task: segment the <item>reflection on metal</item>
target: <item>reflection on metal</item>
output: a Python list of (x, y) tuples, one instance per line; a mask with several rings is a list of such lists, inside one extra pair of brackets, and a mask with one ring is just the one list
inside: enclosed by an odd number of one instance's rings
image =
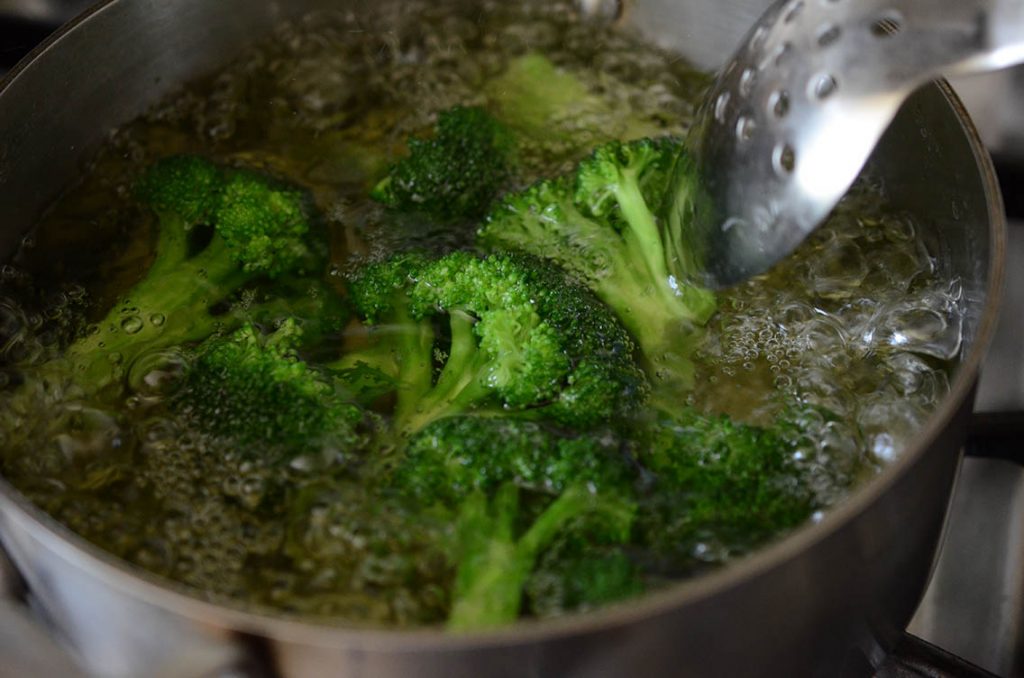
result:
[(992, 71), (1024, 60), (1024, 6), (1015, 0), (963, 3), (956, 0), (903, 0), (896, 10), (890, 0), (862, 0), (858, 2), (805, 2), (801, 0), (779, 0), (757, 23), (711, 87), (689, 137), (707, 197), (696, 210), (688, 199), (678, 207), (696, 215), (681, 237), (687, 259), (697, 261), (699, 280), (712, 287), (730, 286), (763, 272), (789, 254), (824, 220), (851, 186), (900, 108), (914, 90), (942, 75)]
[(25, 592), (23, 582), (11, 563), (0, 550), (0, 678), (20, 678), (27, 676), (42, 678), (84, 678), (83, 674), (64, 647), (58, 644), (54, 630), (43, 625), (38, 615), (34, 615), (19, 597)]
[(1015, 264), (1008, 267), (1002, 310), (990, 350), (983, 368), (975, 405), (977, 411), (991, 412), (1024, 411), (1024, 353), (1022, 349), (1021, 339), (1024, 335), (1024, 222), (1011, 222), (1008, 232), (1007, 247), (1007, 259)]
[(577, 0), (578, 4), (583, 15), (602, 21), (612, 22), (617, 20), (621, 17), (624, 10), (624, 5), (626, 0)]
[(92, 0), (0, 0), (0, 18), (52, 25), (53, 29), (69, 20), (92, 4)]
[(951, 506), (945, 541), (930, 585), (908, 631), (998, 675), (1007, 677), (1024, 675), (1024, 467), (1007, 461), (967, 457), (964, 461)]

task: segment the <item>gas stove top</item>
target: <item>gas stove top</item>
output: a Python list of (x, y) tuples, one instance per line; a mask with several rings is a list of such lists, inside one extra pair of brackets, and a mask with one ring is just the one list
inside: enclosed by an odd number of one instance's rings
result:
[[(901, 643), (875, 673), (881, 678), (964, 676), (1024, 677), (1024, 445), (1024, 350), (1020, 347), (1024, 329), (1024, 191), (1024, 146), (1024, 68), (955, 83), (996, 161), (1010, 220), (1007, 257), (1008, 276), (999, 327), (979, 384), (972, 432), (951, 504), (945, 540), (929, 587)], [(0, 0), (0, 76), (65, 19), (87, 8), (94, 0)], [(25, 675), (26, 667), (13, 667), (6, 664), (4, 647), (29, 637), (8, 632), (0, 609), (0, 678)], [(62, 670), (52, 675), (72, 675)]]

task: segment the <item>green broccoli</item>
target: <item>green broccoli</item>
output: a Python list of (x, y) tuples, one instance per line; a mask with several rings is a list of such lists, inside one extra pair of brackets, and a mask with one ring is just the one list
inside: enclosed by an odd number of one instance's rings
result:
[(655, 485), (649, 500), (642, 505), (637, 524), (638, 539), (656, 553), (674, 563), (715, 563), (746, 551), (781, 532), (797, 527), (823, 506), (816, 491), (815, 471), (809, 460), (809, 425), (805, 407), (794, 405), (779, 415), (771, 427), (764, 428), (735, 422), (725, 416), (705, 416), (686, 408), (670, 417), (664, 416), (649, 427), (639, 455), (641, 463), (655, 475)]
[(517, 133), (521, 138), (543, 143), (545, 148), (561, 156), (574, 156), (593, 145), (615, 139), (635, 139), (663, 133), (661, 126), (654, 121), (637, 118), (629, 106), (616, 106), (606, 98), (594, 93), (588, 85), (575, 74), (554, 64), (542, 54), (531, 52), (512, 60), (498, 76), (487, 82), (484, 89), (490, 106), (500, 120)]
[(638, 595), (646, 589), (641, 570), (620, 544), (604, 544), (587, 532), (578, 528), (563, 531), (540, 556), (524, 589), (530, 614), (541, 618), (559, 616), (569, 612), (585, 611)]
[(408, 142), (409, 155), (392, 165), (387, 176), (374, 187), (370, 196), (385, 205), (401, 212), (423, 214), (443, 222), (478, 218), (485, 213), (495, 195), (509, 178), (514, 148), (512, 135), (489, 114), (481, 108), (456, 106), (439, 113), (434, 136), (428, 139), (410, 138)]
[(279, 278), (284, 275), (299, 272), (310, 259), (309, 236), (310, 225), (303, 193), (291, 187), (274, 184), (260, 175), (245, 171), (234, 171), (227, 175), (213, 222), (217, 233), (225, 242), (233, 260), (246, 272), (262, 274), (270, 278)]
[(411, 436), (438, 419), (466, 413), (519, 413), (548, 418), (569, 426), (586, 427), (630, 413), (640, 405), (646, 392), (643, 374), (634, 363), (634, 346), (628, 334), (602, 305), (589, 298), (589, 292), (549, 269), (541, 260), (519, 255), (493, 255), (483, 258), (467, 252), (456, 252), (437, 258), (405, 253), (363, 268), (351, 281), (350, 294), (356, 310), (375, 333), (368, 348), (348, 353), (335, 368), (348, 368), (363, 362), (384, 372), (397, 385), (393, 427), (401, 436)]
[(194, 350), (178, 390), (173, 397), (173, 406), (195, 421), (201, 430), (233, 439), (246, 448), (285, 450), (290, 454), (312, 450), (348, 452), (363, 443), (358, 429), (364, 418), (362, 410), (350, 401), (350, 395), (329, 378), (299, 359), (297, 352), (303, 333), (296, 321), (288, 319), (270, 334), (263, 334), (250, 323), (227, 335), (215, 335), (207, 339)]
[[(217, 330), (237, 326), (242, 320), (222, 311), (245, 284), (260, 278), (276, 278), (301, 271), (316, 260), (314, 241), (302, 193), (276, 184), (258, 174), (243, 170), (224, 170), (201, 157), (182, 155), (156, 161), (139, 179), (134, 190), (138, 201), (156, 215), (158, 232), (154, 260), (141, 280), (97, 323), (96, 330), (72, 343), (65, 353), (78, 371), (77, 381), (87, 388), (103, 387), (117, 371), (145, 352), (201, 340)], [(210, 233), (203, 226), (213, 226)]]
[(612, 309), (637, 340), (656, 383), (690, 387), (694, 370), (689, 357), (696, 341), (696, 328), (706, 322), (716, 309), (713, 293), (692, 285), (674, 275), (675, 253), (666, 247), (663, 235), (667, 205), (676, 195), (674, 183), (677, 162), (688, 162), (680, 144), (671, 138), (606, 143), (578, 165), (574, 175), (539, 182), (528, 189), (506, 196), (494, 209), (479, 232), (482, 243), (497, 248), (509, 248), (547, 257), (577, 275)]
[(509, 482), (534, 493), (558, 495), (572, 485), (583, 484), (602, 492), (619, 492), (624, 495), (631, 494), (636, 470), (620, 437), (612, 430), (595, 430), (573, 435), (535, 421), (481, 416), (457, 416), (434, 421), (410, 441), (393, 480), (396, 486), (425, 503), (440, 502), (451, 505), (475, 491), (493, 492), (499, 485)]
[(514, 484), (504, 484), (498, 488), (490, 502), (481, 491), (471, 493), (461, 506), (456, 527), (456, 544), (453, 558), (457, 567), (448, 626), (453, 631), (468, 631), (495, 627), (513, 622), (518, 616), (525, 586), (540, 554), (562, 531), (571, 527), (574, 522), (597, 515), (607, 540), (621, 542), (628, 540), (634, 506), (614, 495), (595, 494), (580, 486), (571, 486), (544, 508), (522, 533), (517, 535), (517, 526), (523, 522), (518, 489)]

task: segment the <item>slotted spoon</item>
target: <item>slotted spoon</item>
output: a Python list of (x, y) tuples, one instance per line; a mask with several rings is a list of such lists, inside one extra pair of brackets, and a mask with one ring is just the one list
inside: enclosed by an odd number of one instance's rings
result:
[(903, 102), (915, 89), (939, 76), (990, 71), (1024, 61), (1024, 0), (784, 0), (773, 5), (756, 24), (730, 62), (722, 70), (698, 114), (689, 138), (707, 192), (705, 204), (697, 208), (692, 232), (678, 236), (702, 282), (711, 287), (727, 287), (764, 271), (787, 255), (825, 219), (851, 185)]

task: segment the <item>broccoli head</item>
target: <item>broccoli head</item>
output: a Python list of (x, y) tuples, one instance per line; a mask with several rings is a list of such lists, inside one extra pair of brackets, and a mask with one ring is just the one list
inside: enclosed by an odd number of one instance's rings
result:
[(218, 207), (223, 186), (223, 174), (217, 166), (198, 156), (180, 155), (166, 158), (155, 163), (137, 181), (134, 188), (136, 198), (166, 220), (178, 219), (186, 231), (198, 224), (206, 223)]
[(210, 337), (195, 349), (184, 376), (182, 386), (174, 395), (174, 406), (196, 421), (201, 430), (230, 438), (247, 447), (284, 449), (293, 453), (317, 449), (349, 451), (361, 443), (358, 430), (364, 414), (335, 383), (300, 359), (296, 351), (303, 334), (296, 322), (287, 319), (273, 332), (265, 335), (250, 323), (229, 334)]
[(409, 155), (394, 164), (385, 178), (378, 183), (370, 194), (375, 200), (398, 211), (423, 214), (441, 221), (472, 219), (481, 216), (487, 209), (492, 199), (508, 179), (513, 155), (513, 140), (511, 134), (486, 111), (477, 107), (456, 106), (439, 113), (434, 135), (427, 139), (410, 138), (408, 142)]
[(675, 168), (683, 147), (671, 138), (606, 143), (580, 163), (574, 175), (544, 180), (520, 192), (507, 195), (491, 212), (479, 233), (482, 243), (495, 248), (512, 249), (550, 258), (582, 279), (602, 301), (609, 305), (638, 342), (656, 383), (690, 387), (694, 370), (689, 355), (696, 343), (696, 328), (705, 323), (716, 309), (713, 293), (690, 284), (675, 275), (676, 256), (665, 233), (667, 206), (675, 196)]
[(638, 595), (646, 589), (640, 569), (621, 544), (604, 544), (587, 533), (587, 521), (579, 521), (579, 525), (571, 527), (559, 534), (541, 555), (524, 589), (530, 614), (542, 618), (559, 616), (571, 612), (585, 611)]
[(371, 327), (371, 345), (347, 354), (337, 367), (346, 368), (365, 361), (391, 377), (396, 385), (395, 425), (400, 434), (410, 437), (438, 419), (470, 412), (513, 413), (548, 418), (569, 426), (586, 427), (635, 411), (645, 395), (645, 378), (633, 361), (634, 346), (628, 334), (602, 305), (589, 298), (589, 293), (536, 258), (497, 254), (482, 258), (467, 252), (455, 252), (438, 258), (406, 253), (363, 268), (351, 281), (350, 295), (357, 311)]
[(645, 545), (676, 563), (705, 564), (719, 562), (753, 548), (769, 538), (801, 524), (823, 505), (816, 492), (812, 465), (808, 464), (808, 418), (801, 416), (802, 406), (793, 405), (766, 428), (735, 422), (725, 415), (705, 416), (687, 408), (671, 417), (664, 416), (650, 427), (640, 455), (641, 463), (655, 475), (653, 493), (641, 510), (637, 528)]
[(595, 430), (576, 435), (557, 430), (541, 423), (527, 420), (480, 416), (455, 416), (435, 421), (426, 427), (409, 442), (393, 480), (396, 486), (425, 503), (439, 502), (451, 505), (475, 491), (491, 492), (508, 481), (533, 493), (557, 495), (576, 483), (598, 491), (631, 494), (636, 470), (620, 437), (612, 430)]
[(135, 184), (135, 199), (154, 216), (157, 235), (154, 259), (145, 274), (97, 324), (96, 330), (72, 343), (66, 353), (77, 372), (76, 380), (89, 391), (101, 388), (142, 353), (201, 340), (218, 330), (229, 330), (241, 324), (242, 318), (224, 311), (234, 303), (238, 292), (251, 281), (299, 271), (309, 263), (319, 244), (310, 226), (305, 199), (299, 191), (281, 187), (253, 171), (223, 169), (203, 158), (185, 155), (168, 157), (151, 165)]
[(241, 170), (231, 173), (225, 181), (220, 201), (215, 211), (215, 223), (218, 235), (223, 238), (234, 260), (244, 271), (258, 273), (274, 278), (285, 274), (298, 272), (311, 256), (308, 241), (310, 223), (303, 193), (291, 187), (276, 185), (263, 177), (248, 171)]

